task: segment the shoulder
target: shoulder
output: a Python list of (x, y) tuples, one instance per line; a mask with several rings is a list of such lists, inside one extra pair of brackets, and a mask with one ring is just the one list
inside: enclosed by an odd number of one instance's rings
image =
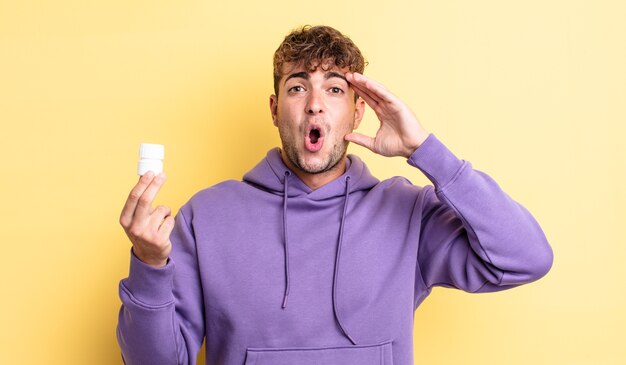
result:
[(414, 185), (409, 179), (401, 176), (395, 176), (381, 181), (368, 191), (367, 196), (375, 201), (383, 202), (386, 204), (390, 204), (399, 207), (404, 206), (408, 209), (414, 209), (409, 207), (421, 206), (423, 201), (429, 196), (433, 189), (433, 187), (429, 185), (423, 186)]
[(206, 214), (209, 210), (214, 211), (218, 211), (226, 207), (236, 204), (236, 201), (244, 199), (245, 191), (249, 188), (248, 184), (235, 180), (227, 180), (196, 192), (181, 208), (180, 210), (187, 219), (190, 219), (197, 214), (202, 212)]
[(430, 187), (429, 185), (423, 187), (421, 186), (415, 185), (408, 179), (402, 176), (396, 176), (383, 180), (378, 184), (374, 188), (389, 194), (400, 195), (417, 195), (421, 193), (426, 189)]
[(190, 203), (201, 202), (206, 200), (210, 200), (219, 199), (225, 195), (231, 195), (236, 194), (247, 187), (247, 184), (240, 181), (234, 180), (227, 180), (214, 185), (201, 190), (194, 194), (189, 201)]

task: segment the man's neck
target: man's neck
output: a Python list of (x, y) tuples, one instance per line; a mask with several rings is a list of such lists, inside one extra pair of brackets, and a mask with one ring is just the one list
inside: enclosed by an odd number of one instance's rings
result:
[(285, 155), (283, 150), (281, 148), (281, 158), (284, 164), (297, 175), (303, 183), (313, 190), (315, 190), (329, 183), (344, 174), (346, 169), (346, 155), (330, 170), (320, 173), (313, 174), (305, 172), (293, 164)]

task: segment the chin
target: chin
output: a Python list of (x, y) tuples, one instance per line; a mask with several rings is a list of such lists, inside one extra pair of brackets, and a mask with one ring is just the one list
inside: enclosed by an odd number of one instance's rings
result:
[(339, 144), (331, 144), (323, 146), (323, 148), (316, 152), (311, 152), (303, 147), (297, 149), (293, 143), (283, 143), (283, 150), (285, 153), (287, 158), (296, 169), (309, 174), (318, 174), (333, 170), (341, 161), (345, 156), (347, 147), (347, 143)]
[(309, 159), (302, 159), (299, 164), (299, 168), (305, 172), (312, 174), (322, 173), (328, 170), (329, 160)]
[(317, 174), (326, 172), (335, 169), (345, 155), (345, 154), (337, 158), (333, 158), (332, 154), (326, 153), (325, 155), (321, 156), (308, 157), (300, 156), (298, 167), (303, 171), (310, 174)]

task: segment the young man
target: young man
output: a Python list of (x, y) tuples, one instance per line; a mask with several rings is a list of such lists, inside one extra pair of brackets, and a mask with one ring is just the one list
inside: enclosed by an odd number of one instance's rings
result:
[[(349, 39), (330, 27), (305, 27), (289, 34), (274, 54), (275, 95), (270, 96), (271, 115), (282, 141), (282, 149), (275, 148), (239, 181), (227, 181), (197, 193), (180, 210), (174, 222), (167, 207), (150, 207), (166, 177), (146, 174), (132, 190), (119, 220), (133, 244), (129, 277), (120, 282), (121, 308), (117, 336), (126, 364), (193, 364), (205, 335), (208, 364), (303, 364), (413, 364), (413, 313), (434, 286), (452, 287), (471, 292), (486, 292), (506, 289), (535, 280), (549, 272), (553, 254), (544, 234), (529, 212), (503, 192), (488, 175), (472, 169), (470, 162), (458, 159), (433, 135), (425, 131), (408, 107), (382, 86), (362, 75), (365, 62), (359, 50)], [(381, 182), (371, 175), (359, 157), (345, 154), (349, 140), (385, 156), (403, 156), (430, 179), (434, 186), (419, 187), (398, 176)], [(352, 132), (362, 120), (366, 102), (375, 112), (382, 125), (374, 138)]]

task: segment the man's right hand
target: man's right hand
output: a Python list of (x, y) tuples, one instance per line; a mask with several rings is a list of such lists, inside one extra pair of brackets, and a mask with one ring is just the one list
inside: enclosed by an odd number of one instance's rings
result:
[(160, 205), (152, 210), (152, 202), (165, 181), (166, 177), (164, 173), (154, 176), (154, 172), (148, 172), (139, 179), (139, 181), (131, 191), (120, 216), (120, 223), (132, 243), (135, 256), (145, 263), (155, 267), (161, 267), (166, 265), (172, 246), (169, 238), (174, 226), (174, 219), (171, 215), (170, 207)]

